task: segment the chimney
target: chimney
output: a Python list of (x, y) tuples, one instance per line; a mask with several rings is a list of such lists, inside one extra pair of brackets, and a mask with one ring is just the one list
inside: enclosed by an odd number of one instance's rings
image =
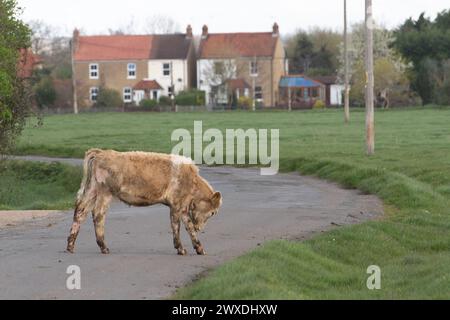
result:
[(80, 32), (76, 27), (73, 32), (73, 37), (72, 41), (73, 45), (73, 51), (74, 51), (78, 50), (79, 40)]
[(273, 26), (273, 37), (278, 37), (279, 35), (279, 25), (275, 22)]
[(191, 25), (188, 25), (186, 31), (186, 38), (188, 39), (192, 39), (193, 37), (193, 30)]
[(204, 25), (202, 29), (202, 39), (206, 39), (208, 36), (208, 26), (206, 25)]

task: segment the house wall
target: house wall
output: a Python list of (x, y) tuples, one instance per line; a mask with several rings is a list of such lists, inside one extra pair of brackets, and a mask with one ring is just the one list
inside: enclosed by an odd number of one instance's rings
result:
[(273, 71), (272, 85), (273, 87), (273, 102), (272, 106), (278, 106), (280, 99), (279, 88), (279, 84), (282, 77), (287, 75), (289, 66), (286, 57), (286, 53), (282, 41), (278, 39), (272, 63), (273, 63), (272, 69)]
[[(251, 86), (253, 92), (253, 81), (255, 81), (255, 87), (262, 87), (263, 95), (263, 107), (269, 107), (277, 105), (279, 96), (279, 84), (281, 77), (286, 75), (286, 57), (284, 48), (280, 39), (278, 40), (273, 57), (239, 58), (233, 60), (236, 65), (236, 71), (235, 78), (242, 78)], [(224, 61), (231, 61), (228, 59), (199, 59), (197, 62), (197, 87), (206, 92), (206, 102), (208, 105), (212, 102), (210, 98), (211, 87), (212, 83), (207, 79), (211, 77), (211, 67), (215, 62)], [(258, 66), (258, 76), (254, 79), (250, 74), (250, 63), (256, 59)]]
[(343, 85), (336, 84), (330, 86), (330, 104), (333, 106), (343, 105), (343, 98), (342, 96), (345, 89), (345, 86)]
[[(131, 88), (143, 79), (147, 78), (148, 67), (147, 66), (147, 61), (142, 61), (130, 60), (128, 61), (103, 61), (81, 62), (75, 62), (75, 74), (77, 85), (77, 95), (80, 108), (89, 107), (93, 104), (90, 100), (90, 87), (96, 87), (100, 88), (102, 87), (118, 91), (123, 98), (123, 90), (126, 86)], [(98, 79), (90, 79), (90, 74), (89, 65), (96, 62), (99, 66), (99, 75)], [(136, 73), (136, 79), (128, 79), (128, 74), (127, 69), (128, 63), (135, 63), (137, 68)]]
[[(175, 89), (175, 94), (180, 92), (189, 88), (189, 70), (190, 66), (187, 60), (150, 60), (148, 63), (148, 79), (152, 80), (156, 80), (163, 88), (162, 95), (167, 96), (169, 93), (168, 88), (174, 85)], [(172, 65), (172, 73), (168, 76), (164, 76), (163, 71), (163, 66), (166, 62)]]

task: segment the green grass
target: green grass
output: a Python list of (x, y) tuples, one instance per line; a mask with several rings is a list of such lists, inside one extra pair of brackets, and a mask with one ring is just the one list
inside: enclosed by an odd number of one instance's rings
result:
[(48, 164), (17, 161), (4, 161), (0, 163), (0, 210), (57, 210), (68, 209), (73, 206), (75, 195), (80, 185), (81, 179), (81, 168), (77, 168), (57, 163)]
[[(342, 112), (336, 110), (287, 113), (282, 112), (165, 114), (99, 114), (56, 116), (46, 118), (44, 128), (28, 126), (18, 147), (19, 153), (81, 157), (89, 147), (113, 148), (120, 150), (147, 150), (169, 152), (174, 144), (169, 140), (173, 129), (180, 128), (192, 129), (194, 120), (203, 120), (205, 128), (281, 128), (280, 153), (283, 171), (295, 171), (335, 181), (349, 188), (357, 188), (364, 192), (378, 195), (386, 205), (386, 216), (381, 220), (338, 229), (304, 242), (281, 241), (269, 242), (260, 248), (212, 271), (206, 277), (179, 291), (175, 298), (196, 299), (232, 299), (271, 298), (282, 299), (351, 298), (374, 299), (450, 298), (450, 108), (434, 108), (429, 109), (395, 110), (376, 112), (376, 155), (370, 158), (365, 155), (364, 113), (360, 111), (353, 112), (351, 125), (344, 125)], [(369, 291), (366, 287), (366, 268), (371, 265), (379, 265), (382, 271), (382, 291)]]

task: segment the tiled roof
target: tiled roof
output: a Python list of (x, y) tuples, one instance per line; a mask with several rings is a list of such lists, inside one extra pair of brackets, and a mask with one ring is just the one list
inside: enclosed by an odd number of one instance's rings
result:
[(270, 33), (234, 33), (212, 34), (207, 35), (206, 39), (202, 39), (200, 46), (200, 59), (219, 58), (230, 58), (238, 56), (243, 57), (270, 57), (274, 55), (276, 45), (278, 38), (269, 32)]
[(228, 80), (228, 84), (231, 90), (244, 89), (250, 89), (251, 87), (244, 79), (240, 78), (238, 79), (232, 79)]
[(77, 48), (74, 57), (76, 61), (100, 61), (123, 60), (137, 60), (160, 59), (185, 59), (188, 53), (191, 41), (182, 34), (177, 35), (123, 35), (101, 36), (79, 36)]
[(318, 81), (326, 85), (335, 84), (337, 83), (337, 76), (333, 76), (333, 75), (331, 76), (320, 76), (314, 77), (312, 78), (316, 81)]
[(30, 78), (32, 75), (33, 71), (35, 67), (43, 62), (43, 60), (37, 55), (33, 53), (31, 49), (21, 49), (19, 54), (18, 75), (21, 78)]
[(142, 80), (133, 87), (134, 90), (161, 90), (163, 89), (157, 81), (153, 80)]

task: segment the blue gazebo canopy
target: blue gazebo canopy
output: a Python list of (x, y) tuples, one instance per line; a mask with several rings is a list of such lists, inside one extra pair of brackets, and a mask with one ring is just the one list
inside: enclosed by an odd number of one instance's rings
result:
[(290, 88), (312, 88), (319, 87), (322, 85), (321, 84), (311, 79), (306, 78), (302, 76), (291, 76), (287, 77), (283, 77), (280, 81), (280, 87)]

